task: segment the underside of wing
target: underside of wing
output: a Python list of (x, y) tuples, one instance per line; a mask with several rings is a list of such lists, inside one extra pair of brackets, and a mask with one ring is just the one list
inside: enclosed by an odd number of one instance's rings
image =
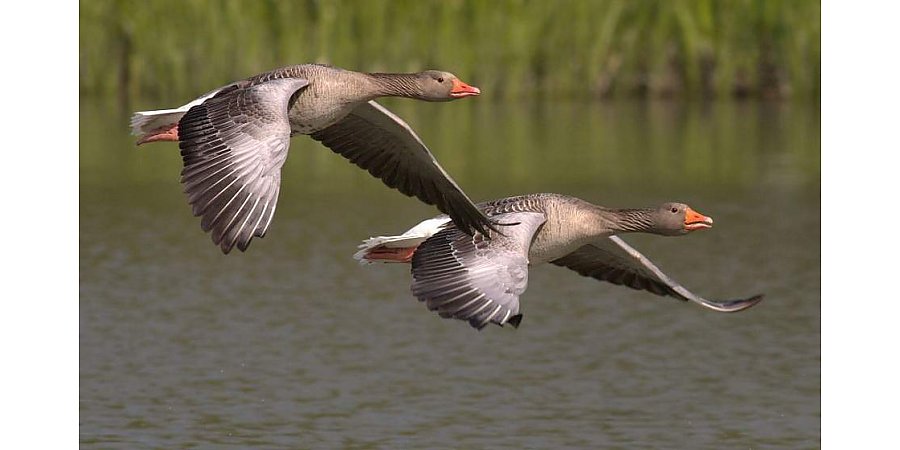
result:
[(280, 170), (286, 158), (289, 145), (290, 129), (287, 116), (288, 102), (292, 94), (307, 85), (306, 79), (284, 78), (253, 85), (233, 85), (188, 111), (179, 123), (180, 147), (184, 165), (181, 179), (194, 215), (201, 216), (202, 229), (211, 233), (212, 240), (227, 254), (235, 245), (242, 251), (246, 250), (253, 236), (264, 237), (273, 217), (280, 187)]
[(501, 216), (504, 221), (519, 223), (504, 229), (504, 235), (495, 235), (489, 240), (479, 233), (472, 236), (465, 234), (455, 227), (449, 227), (433, 235), (418, 247), (412, 259), (413, 293), (419, 300), (425, 302), (429, 310), (436, 311), (442, 318), (454, 318), (468, 321), (471, 326), (481, 329), (491, 322), (501, 326), (507, 322), (517, 326), (521, 319), (518, 297), (527, 289), (528, 275), (528, 252), (532, 236), (545, 220), (545, 215), (536, 213), (520, 213)]
[(493, 223), (483, 214), (442, 167), (414, 131), (401, 119), (373, 100), (355, 109), (348, 116), (332, 126), (311, 134), (312, 137), (381, 180), (388, 186), (410, 196), (415, 196), (425, 203), (435, 205), (442, 211), (448, 214), (457, 226), (468, 234), (476, 232), (485, 233), (494, 227)]
[(737, 312), (753, 306), (761, 301), (763, 296), (759, 295), (733, 300), (708, 300), (689, 291), (663, 272), (647, 258), (617, 236), (612, 236), (602, 241), (583, 246), (568, 255), (550, 262), (556, 265), (566, 267), (586, 276), (639, 290), (645, 290), (658, 295), (669, 296), (682, 300), (695, 302), (707, 308), (722, 312)]

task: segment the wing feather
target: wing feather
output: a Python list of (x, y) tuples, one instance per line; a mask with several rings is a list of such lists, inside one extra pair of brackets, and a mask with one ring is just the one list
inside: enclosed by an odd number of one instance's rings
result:
[(242, 252), (248, 247), (252, 237), (265, 235), (274, 213), (280, 186), (280, 171), (287, 155), (291, 130), (287, 114), (289, 98), (309, 82), (300, 78), (280, 78), (253, 84), (243, 82), (226, 87), (210, 98), (189, 109), (179, 122), (180, 146), (183, 159), (182, 182), (194, 215), (201, 216), (201, 228), (210, 233), (213, 242), (227, 254), (236, 245)]
[(761, 301), (764, 296), (758, 295), (732, 300), (709, 300), (692, 293), (664, 273), (647, 258), (616, 235), (602, 241), (583, 246), (568, 255), (550, 262), (571, 269), (582, 275), (624, 286), (664, 296), (670, 296), (685, 301), (691, 301), (720, 312), (737, 312), (753, 306)]
[(478, 208), (440, 165), (429, 150), (407, 123), (373, 100), (354, 109), (347, 117), (324, 129), (311, 134), (313, 138), (381, 180), (388, 186), (410, 196), (415, 196), (425, 203), (435, 205), (443, 212), (447, 213), (459, 228), (470, 235), (476, 232), (484, 234), (491, 230), (496, 230), (495, 226)]
[(440, 317), (466, 320), (474, 328), (481, 329), (491, 322), (500, 325), (507, 323), (518, 325), (519, 307), (518, 297), (527, 288), (528, 272), (528, 253), (533, 236), (546, 220), (544, 214), (535, 212), (502, 214), (495, 216), (504, 222), (519, 223), (504, 228), (504, 235), (496, 234), (487, 238), (478, 232), (473, 236), (467, 235), (454, 226), (447, 227), (424, 241), (415, 252), (412, 260), (413, 294), (431, 310), (437, 312)]

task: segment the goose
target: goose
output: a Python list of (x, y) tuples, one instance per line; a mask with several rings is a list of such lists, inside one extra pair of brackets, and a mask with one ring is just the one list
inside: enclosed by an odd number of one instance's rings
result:
[(131, 119), (132, 133), (138, 136), (137, 145), (155, 142), (178, 141), (183, 160), (181, 180), (194, 216), (201, 216), (201, 226), (226, 255), (235, 246), (245, 252), (254, 236), (263, 237), (268, 229), (274, 214), (280, 188), (281, 168), (287, 156), (290, 139), (295, 134), (306, 134), (404, 194), (436, 206), (466, 233), (485, 233), (495, 228), (437, 161), (425, 144), (406, 122), (373, 100), (382, 97), (405, 97), (428, 101), (447, 101), (479, 95), (480, 90), (463, 82), (452, 73), (434, 70), (412, 73), (363, 73), (320, 64), (301, 64), (276, 69), (215, 89), (178, 108), (136, 112)]
[(466, 235), (444, 215), (423, 221), (401, 235), (373, 237), (363, 241), (354, 257), (362, 264), (383, 263), (411, 263), (412, 294), (441, 317), (464, 320), (479, 331), (491, 322), (501, 326), (508, 323), (517, 329), (522, 319), (518, 298), (527, 289), (529, 268), (546, 262), (571, 269), (581, 275), (698, 304), (718, 312), (742, 311), (760, 302), (763, 294), (741, 299), (720, 301), (708, 300), (689, 291), (664, 273), (646, 257), (620, 238), (618, 234), (640, 232), (668, 236), (678, 236), (711, 227), (714, 221), (681, 203), (669, 202), (654, 208), (630, 209), (609, 209), (571, 196), (549, 193), (540, 193), (505, 198), (480, 204), (481, 210), (488, 216), (508, 224), (501, 233)]

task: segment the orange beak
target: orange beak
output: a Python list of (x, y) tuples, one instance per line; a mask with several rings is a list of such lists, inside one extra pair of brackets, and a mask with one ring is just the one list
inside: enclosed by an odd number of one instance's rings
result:
[(452, 81), (453, 85), (450, 93), (450, 97), (455, 98), (460, 98), (470, 96), (476, 96), (480, 94), (480, 89), (476, 87), (471, 86), (465, 83), (458, 79), (454, 78)]
[(699, 213), (688, 207), (685, 211), (684, 227), (688, 231), (692, 231), (705, 228), (711, 228), (713, 223), (713, 219)]

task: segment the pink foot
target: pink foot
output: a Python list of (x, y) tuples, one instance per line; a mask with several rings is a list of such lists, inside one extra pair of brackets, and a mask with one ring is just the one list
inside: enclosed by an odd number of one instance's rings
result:
[(410, 262), (414, 254), (417, 247), (395, 248), (380, 247), (371, 250), (365, 255), (365, 259), (372, 260), (382, 260), (405, 263)]
[(136, 145), (140, 145), (145, 143), (161, 141), (173, 141), (177, 142), (179, 140), (178, 131), (178, 123), (173, 124), (160, 127), (145, 134), (137, 141)]

